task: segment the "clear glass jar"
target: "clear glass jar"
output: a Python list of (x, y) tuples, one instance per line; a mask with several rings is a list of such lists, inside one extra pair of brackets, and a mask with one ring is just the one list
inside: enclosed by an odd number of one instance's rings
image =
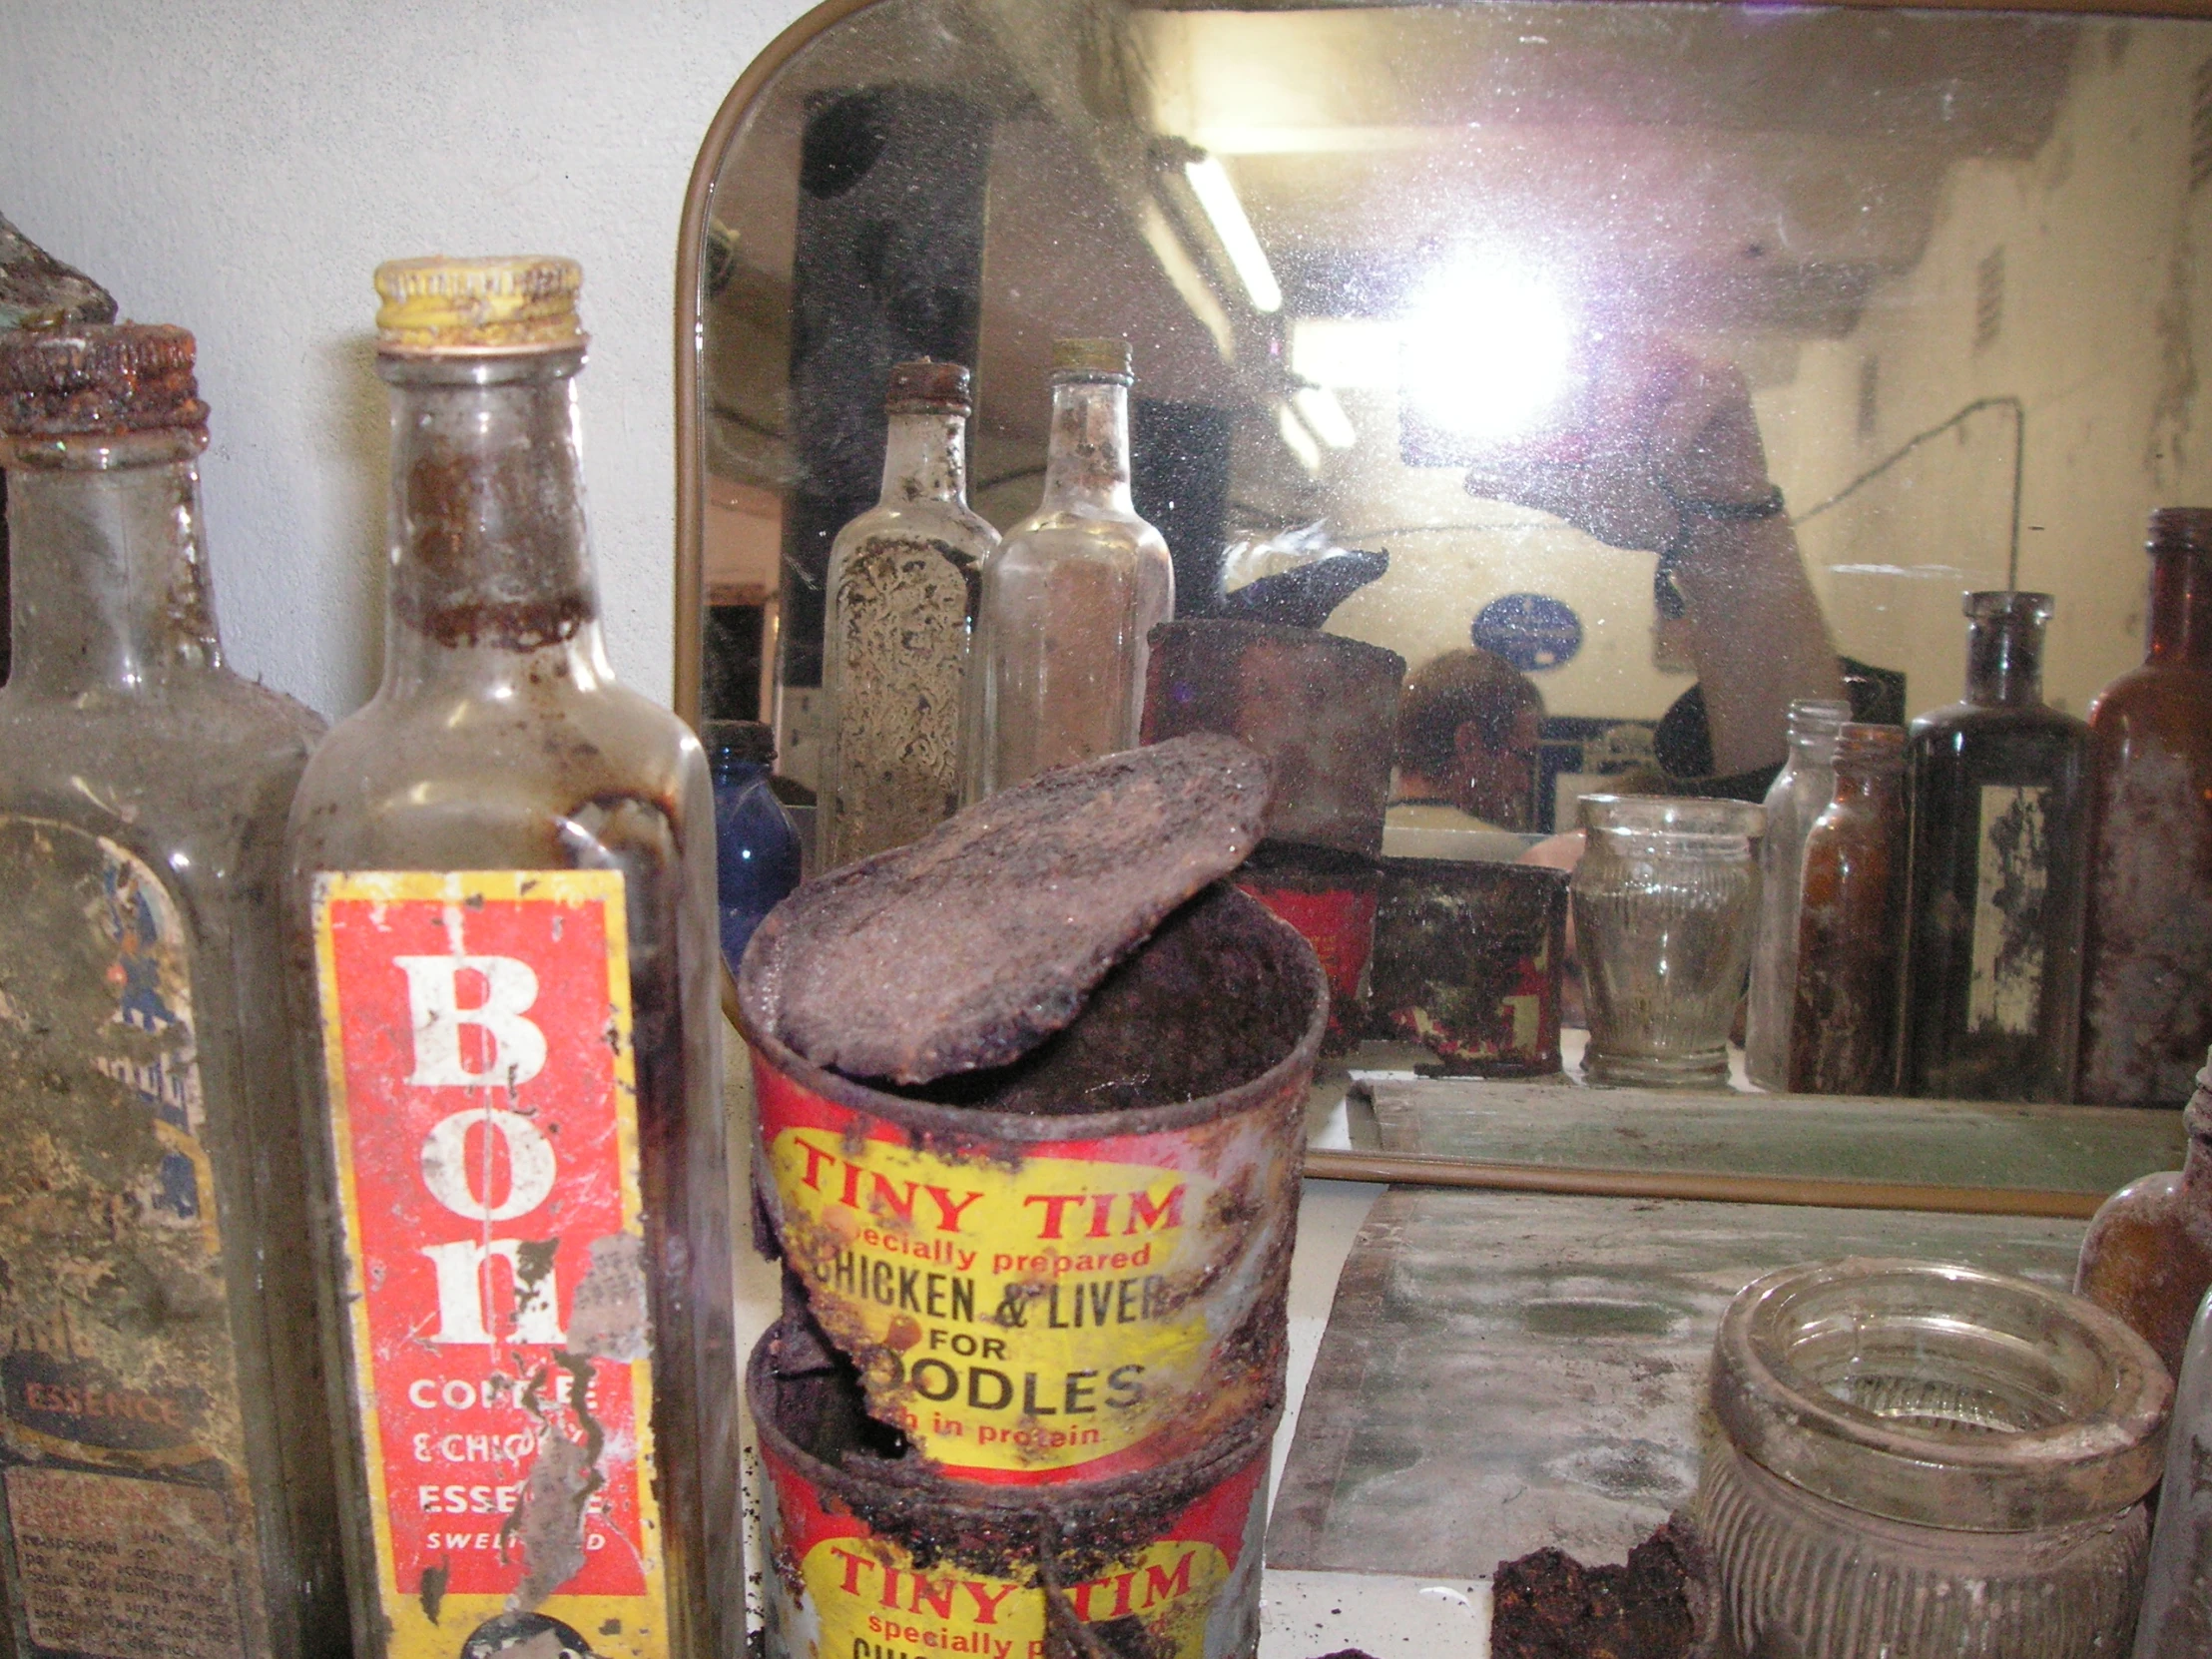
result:
[(1835, 796), (1834, 754), (1838, 729), (1852, 717), (1849, 703), (1801, 698), (1789, 706), (1789, 756), (1765, 798), (1766, 825), (1759, 850), (1761, 895), (1751, 963), (1745, 1048), (1748, 1076), (1769, 1090), (1787, 1088), (1792, 1012), (1794, 1008), (1804, 842), (1813, 823)]
[(1584, 796), (1579, 808), (1588, 845), (1573, 874), (1570, 900), (1587, 987), (1590, 1036), (1584, 1070), (1592, 1083), (1668, 1087), (1725, 1087), (1728, 1072), (1727, 1042), (1750, 951), (1760, 883), (1750, 844), (1763, 828), (1763, 809), (1736, 802), (1658, 797)]
[(1855, 1258), (1783, 1269), (1745, 1288), (1724, 1316), (1713, 1359), (1705, 1449), (1693, 1514), (1716, 1562), (1724, 1623), (1739, 1652), (1804, 1659), (1962, 1655), (1977, 1659), (2082, 1659), (2119, 1653), (2133, 1622), (2149, 1544), (2148, 1493), (2160, 1476), (2171, 1384), (2154, 1352), (2115, 1318), (2079, 1299), (2021, 1280), (1956, 1265)]
[(1047, 770), (1135, 747), (1139, 740), (1150, 631), (1174, 613), (1174, 576), (1169, 551), (1159, 532), (1135, 512), (1131, 490), (1129, 428), (1130, 348), (1124, 340), (1056, 340), (1045, 486), (1041, 503), (984, 561), (967, 730), (974, 735), (965, 765), (963, 800), (972, 803)]

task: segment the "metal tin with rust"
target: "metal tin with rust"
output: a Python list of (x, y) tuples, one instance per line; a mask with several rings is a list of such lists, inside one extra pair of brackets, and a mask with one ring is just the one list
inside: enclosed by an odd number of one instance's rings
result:
[[(1303, 1156), (1303, 1110), (1328, 1005), (1320, 967), (1299, 936), (1250, 897), (1223, 886), (1108, 977), (1076, 1023), (1017, 1065), (960, 1080), (972, 1105), (893, 1094), (814, 1065), (774, 1035), (771, 996), (756, 973), (741, 975), (741, 1023), (754, 1053), (757, 1191), (767, 1231), (829, 1339), (857, 1365), (872, 1416), (901, 1430), (921, 1457), (950, 1477), (1006, 1485), (1083, 1480), (1152, 1469), (1204, 1449), (1281, 1401), (1287, 1351), (1287, 1293)], [(1100, 1111), (1073, 1110), (1155, 1067), (1173, 1072), (1176, 1048), (1242, 1056), (1222, 1087), (1187, 1099)]]
[(1275, 783), (1264, 833), (1270, 839), (1306, 843), (1373, 857), (1380, 854), (1389, 789), (1397, 705), (1406, 663), (1395, 651), (1314, 629), (1231, 619), (1181, 619), (1154, 627), (1150, 635), (1141, 741), (1151, 744), (1202, 730), (1234, 736), (1268, 759)]
[(1330, 1002), (1328, 1025), (1322, 1048), (1324, 1054), (1342, 1053), (1358, 1042), (1362, 1031), (1380, 885), (1380, 871), (1374, 859), (1331, 849), (1265, 841), (1235, 874), (1235, 884), (1293, 926), (1312, 944), (1327, 980)]
[(811, 1370), (805, 1338), (796, 1369), (784, 1364), (789, 1324), (764, 1335), (748, 1367), (747, 1386), (760, 1440), (759, 1541), (766, 1659), (911, 1659), (939, 1655), (987, 1659), (1105, 1659), (1138, 1652), (1162, 1659), (1248, 1659), (1257, 1652), (1269, 1450), (1277, 1416), (1272, 1410), (1227, 1432), (1208, 1451), (1142, 1473), (1043, 1489), (958, 1484), (891, 1458), (835, 1450), (843, 1419), (856, 1409), (849, 1381)]
[(1547, 867), (1468, 860), (1384, 858), (1376, 920), (1368, 1024), (1371, 1034), (1420, 1043), (1434, 1056), (1440, 1074), (1498, 1077), (1558, 1073), (1562, 966), (1565, 948), (1567, 874)]

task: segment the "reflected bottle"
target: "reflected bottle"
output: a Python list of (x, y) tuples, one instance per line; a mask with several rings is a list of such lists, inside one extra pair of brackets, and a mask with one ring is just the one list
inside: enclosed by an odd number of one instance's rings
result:
[(2198, 1308), (2179, 1371), (2169, 1424), (2163, 1484), (2151, 1542), (2131, 1659), (2199, 1659), (2212, 1650), (2212, 1483), (2203, 1472), (2212, 1468), (2212, 1300)]
[(2166, 508), (2152, 514), (2149, 541), (2152, 566), (2146, 662), (2103, 689), (2089, 710), (2092, 839), (2083, 999), (2081, 1099), (2100, 1103), (2172, 1106), (2188, 1098), (2195, 1069), (2212, 1039), (2212, 509)]
[(314, 1659), (346, 1649), (346, 1617), (310, 1261), (299, 1113), (280, 1020), (283, 962), (278, 913), (283, 816), (321, 722), (224, 666), (203, 546), (198, 461), (209, 440), (191, 334), (174, 327), (74, 325), (0, 336), (0, 412), (13, 532), (15, 673), (0, 703), (0, 1318), (9, 1337), (0, 1364), (0, 1652), (23, 1655), (138, 1652), (248, 1659)]
[(2212, 1087), (2200, 1071), (2193, 1096), (2182, 1112), (2187, 1141), (2182, 1169), (2143, 1176), (2115, 1194), (2099, 1208), (2086, 1233), (2078, 1262), (2075, 1291), (2118, 1315), (2156, 1349), (2171, 1372), (2179, 1369), (2198, 1304), (2212, 1284)]
[(357, 1655), (569, 1650), (657, 1659), (734, 1659), (743, 1647), (729, 1184), (722, 1100), (713, 798), (704, 753), (680, 720), (612, 677), (585, 530), (574, 379), (585, 361), (572, 261), (408, 261), (378, 268), (378, 374), (392, 388), (391, 552), (383, 678), (372, 702), (333, 729), (302, 780), (289, 821), (286, 905), (303, 1072), (315, 1088), (322, 1263)]
[(802, 877), (802, 851), (799, 832), (771, 786), (770, 773), (776, 755), (773, 729), (764, 723), (747, 721), (708, 721), (703, 731), (714, 788), (720, 932), (724, 957), (734, 974), (755, 929), (771, 909), (798, 886)]
[(964, 691), (984, 559), (998, 544), (997, 534), (966, 503), (965, 434), (970, 408), (968, 370), (958, 364), (922, 359), (893, 367), (886, 403), (888, 417), (880, 502), (840, 530), (830, 552), (825, 665), (826, 729), (817, 824), (822, 866), (828, 869), (918, 838), (958, 808)]
[(1122, 340), (1069, 339), (1055, 342), (1046, 480), (1038, 510), (1014, 528), (984, 564), (976, 659), (971, 755), (963, 795), (971, 803), (1046, 770), (1137, 746), (1142, 711), (1148, 632), (1174, 611), (1174, 574), (1165, 541), (1133, 508), (1129, 454), (1130, 347)]
[(1904, 1092), (1921, 1096), (2050, 1102), (2072, 1098), (2078, 1030), (2087, 776), (2087, 727), (2041, 702), (2039, 665), (2052, 599), (2041, 593), (1998, 591), (1967, 594), (1968, 660), (1964, 701), (1920, 717), (1910, 729), (1908, 776), (1912, 836), (1903, 1072)]
[(1800, 874), (1800, 924), (1790, 1041), (1789, 1088), (1802, 1093), (1885, 1094), (1895, 1087), (1900, 928), (1905, 883), (1906, 831), (1902, 780), (1907, 733), (1897, 726), (1847, 723), (1838, 728), (1834, 751), (1834, 796), (1807, 832)]
[(1789, 712), (1789, 755), (1764, 800), (1768, 826), (1760, 843), (1761, 898), (1752, 956), (1747, 1015), (1746, 1060), (1749, 1079), (1767, 1089), (1788, 1087), (1790, 1024), (1795, 998), (1802, 863), (1805, 839), (1814, 821), (1834, 799), (1834, 756), (1837, 730), (1850, 718), (1850, 705), (1839, 701), (1803, 699), (1792, 702)]

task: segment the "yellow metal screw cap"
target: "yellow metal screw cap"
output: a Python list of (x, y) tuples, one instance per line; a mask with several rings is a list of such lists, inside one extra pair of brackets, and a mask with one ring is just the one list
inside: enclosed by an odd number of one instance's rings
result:
[(374, 272), (374, 286), (382, 301), (376, 316), (381, 348), (391, 352), (424, 353), (546, 350), (580, 346), (586, 341), (575, 309), (582, 270), (575, 261), (557, 257), (531, 256), (460, 259), (435, 256), (383, 263)]
[(1059, 338), (1054, 341), (1052, 352), (1052, 374), (1055, 379), (1117, 379), (1125, 383), (1132, 379), (1132, 351), (1128, 340), (1097, 338)]

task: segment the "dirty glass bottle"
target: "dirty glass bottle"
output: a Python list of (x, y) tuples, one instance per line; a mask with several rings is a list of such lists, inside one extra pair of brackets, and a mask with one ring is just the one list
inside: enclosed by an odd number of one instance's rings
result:
[(2152, 565), (2146, 662), (2104, 688), (2090, 708), (2091, 851), (2082, 1028), (2081, 1099), (2100, 1103), (2173, 1106), (2185, 1100), (2212, 1034), (2212, 508), (2163, 508), (2152, 515), (2149, 542)]
[(1064, 339), (1055, 342), (1046, 480), (1040, 506), (985, 560), (971, 696), (977, 697), (963, 797), (971, 802), (1022, 782), (1040, 771), (1136, 746), (1143, 703), (1148, 632), (1173, 614), (1174, 582), (1169, 552), (1159, 532), (1135, 513), (1131, 492), (1128, 403), (1132, 356), (1125, 340)]
[(1851, 717), (1848, 703), (1803, 698), (1792, 703), (1788, 714), (1790, 753), (1766, 797), (1767, 828), (1759, 845), (1760, 907), (1754, 939), (1747, 1010), (1746, 1059), (1749, 1078), (1764, 1088), (1780, 1089), (1788, 1086), (1790, 1022), (1795, 1000), (1801, 877), (1805, 836), (1834, 796), (1834, 754), (1837, 730)]
[(1968, 661), (1964, 700), (1914, 720), (1909, 741), (1908, 796), (1913, 827), (1903, 1081), (1906, 1093), (1925, 1096), (2052, 1102), (2072, 1099), (2077, 1046), (2086, 829), (2087, 727), (2041, 702), (2040, 657), (2052, 600), (2045, 594), (1999, 590), (1966, 594)]
[(2144, 1175), (2107, 1199), (2090, 1222), (2078, 1260), (2075, 1291), (2118, 1315), (2158, 1351), (2170, 1372), (2180, 1369), (2197, 1307), (2212, 1284), (2212, 1086), (2202, 1073), (2181, 1117), (2187, 1137), (2182, 1170)]
[(893, 367), (886, 400), (887, 430), (880, 502), (841, 529), (830, 551), (824, 681), (828, 708), (817, 822), (821, 864), (827, 869), (916, 839), (959, 808), (961, 727), (982, 561), (999, 544), (995, 529), (968, 508), (965, 497), (965, 428), (970, 409), (967, 368), (925, 358)]
[(209, 439), (191, 335), (178, 327), (71, 325), (0, 335), (0, 451), (12, 486), (14, 675), (0, 704), (0, 1652), (22, 1656), (161, 1654), (197, 1659), (316, 1659), (345, 1649), (346, 1619), (309, 1263), (298, 1109), (280, 1018), (283, 966), (278, 914), (284, 811), (321, 723), (306, 710), (225, 667), (206, 568), (197, 462)]
[(1800, 872), (1800, 920), (1790, 1033), (1789, 1089), (1802, 1092), (1850, 1094), (1888, 1093), (1895, 1085), (1900, 929), (1905, 884), (1906, 830), (1902, 776), (1907, 732), (1898, 726), (1846, 723), (1837, 730), (1833, 755), (1834, 796), (1807, 830)]
[(405, 261), (378, 268), (378, 373), (391, 387), (388, 608), (382, 683), (369, 705), (334, 728), (301, 782), (287, 832), (287, 921), (303, 1067), (316, 1086), (310, 1144), (320, 1155), (321, 1282), (334, 1345), (331, 1370), (356, 1650), (361, 1659), (575, 1651), (609, 1659), (733, 1659), (743, 1644), (728, 1179), (720, 1080), (713, 801), (702, 749), (675, 717), (614, 680), (605, 652), (583, 508), (574, 378), (585, 361), (572, 261)]

